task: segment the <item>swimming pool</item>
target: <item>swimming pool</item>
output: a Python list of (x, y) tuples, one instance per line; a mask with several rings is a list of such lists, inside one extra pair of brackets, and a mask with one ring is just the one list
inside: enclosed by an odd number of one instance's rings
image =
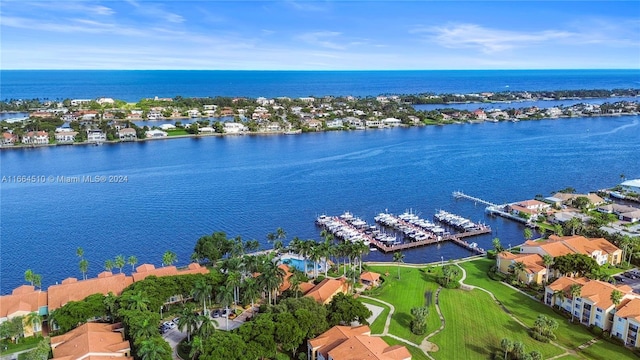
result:
[[(305, 268), (305, 260), (303, 260), (295, 258), (281, 258), (281, 263), (294, 267), (299, 270), (304, 272)], [(307, 271), (312, 271), (313, 269), (313, 262), (311, 261), (306, 261), (307, 265)], [(320, 269), (321, 271), (322, 267), (319, 263), (317, 267), (319, 271)]]

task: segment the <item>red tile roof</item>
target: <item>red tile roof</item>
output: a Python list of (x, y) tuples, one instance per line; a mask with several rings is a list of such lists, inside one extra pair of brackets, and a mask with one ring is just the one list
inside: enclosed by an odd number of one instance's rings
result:
[(133, 278), (122, 273), (114, 275), (106, 272), (100, 275), (101, 277), (79, 281), (75, 278), (68, 278), (63, 280), (61, 284), (53, 285), (48, 288), (48, 304), (49, 312), (61, 307), (69, 301), (78, 301), (82, 300), (88, 296), (98, 293), (106, 295), (110, 292), (119, 295), (125, 288), (133, 283)]
[(24, 313), (38, 312), (40, 307), (47, 306), (47, 291), (35, 290), (35, 286), (23, 285), (13, 290), (11, 295), (0, 296), (0, 318), (8, 317), (18, 312), (26, 312)]

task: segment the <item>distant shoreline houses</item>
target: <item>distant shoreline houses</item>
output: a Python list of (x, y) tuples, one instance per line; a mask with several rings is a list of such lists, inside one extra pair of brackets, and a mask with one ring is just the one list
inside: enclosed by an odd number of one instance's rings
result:
[[(48, 101), (40, 104), (41, 108), (29, 111), (29, 118), (4, 121), (3, 137), (0, 147), (11, 147), (16, 145), (37, 146), (52, 144), (65, 144), (131, 141), (177, 136), (173, 132), (183, 130), (179, 135), (185, 136), (185, 131), (194, 136), (201, 134), (291, 134), (306, 131), (362, 130), (438, 124), (492, 122), (565, 117), (636, 115), (640, 112), (640, 102), (623, 101), (599, 105), (593, 104), (578, 104), (566, 107), (539, 108), (535, 106), (509, 110), (489, 109), (481, 107), (488, 103), (478, 102), (479, 109), (471, 111), (446, 108), (447, 104), (442, 104), (443, 108), (432, 111), (420, 111), (412, 108), (417, 96), (381, 96), (361, 99), (348, 96), (338, 98), (328, 97), (307, 97), (294, 99), (285, 97), (270, 99), (260, 97), (256, 99), (236, 98), (226, 101), (210, 98), (193, 98), (190, 102), (165, 98), (142, 99), (138, 104), (130, 104), (110, 98), (86, 99), (68, 99), (62, 102)], [(132, 121), (176, 120), (172, 128), (150, 127), (139, 128), (132, 126)], [(48, 136), (43, 135), (41, 125), (46, 122), (65, 123), (75, 126), (63, 126), (45, 131)], [(491, 101), (493, 93), (467, 94), (474, 101)], [(3, 107), (20, 106), (21, 100), (15, 100)], [(198, 123), (194, 129), (189, 122), (181, 123), (186, 118)], [(456, 99), (466, 99), (465, 95), (456, 95)], [(121, 131), (133, 127), (135, 135), (129, 130)], [(233, 117), (233, 121), (220, 120)], [(217, 122), (222, 123), (215, 126), (210, 125)]]

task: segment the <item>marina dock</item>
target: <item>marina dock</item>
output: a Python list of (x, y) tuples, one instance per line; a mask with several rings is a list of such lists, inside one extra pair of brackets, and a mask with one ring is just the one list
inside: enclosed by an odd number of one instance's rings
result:
[(452, 193), (456, 199), (460, 199), (460, 198), (469, 200), (487, 205), (485, 211), (491, 215), (500, 216), (523, 224), (528, 227), (537, 228), (536, 224), (528, 221), (528, 220), (510, 213), (505, 210), (508, 204), (499, 205), (479, 198), (468, 195), (460, 191), (456, 191)]
[(376, 216), (376, 222), (397, 232), (401, 232), (405, 238), (411, 241), (400, 241), (394, 236), (386, 233), (375, 226), (370, 225), (346, 211), (343, 215), (330, 217), (323, 215), (316, 219), (316, 223), (343, 241), (362, 242), (379, 250), (386, 253), (409, 249), (451, 241), (457, 245), (477, 254), (486, 254), (485, 250), (479, 247), (474, 243), (469, 243), (464, 239), (475, 236), (491, 233), (491, 229), (487, 226), (480, 226), (472, 230), (451, 234), (444, 229), (426, 220), (418, 218), (415, 214), (405, 213), (398, 216), (387, 213), (382, 213)]

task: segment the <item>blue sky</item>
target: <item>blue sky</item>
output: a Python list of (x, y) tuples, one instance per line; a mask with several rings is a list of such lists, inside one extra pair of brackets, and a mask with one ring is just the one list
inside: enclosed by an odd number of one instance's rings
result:
[(640, 68), (640, 4), (636, 1), (497, 1), (181, 1), (154, 1), (140, 0), (118, 1), (47, 1), (0, 0), (1, 69), (208, 69), (231, 70), (369, 70), (424, 69), (501, 69)]

